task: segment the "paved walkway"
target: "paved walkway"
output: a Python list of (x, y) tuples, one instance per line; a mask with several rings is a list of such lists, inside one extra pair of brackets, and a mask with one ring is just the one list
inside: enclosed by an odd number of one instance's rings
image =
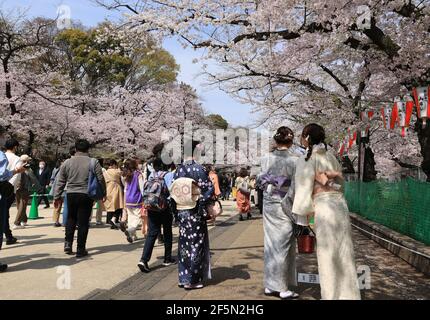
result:
[[(54, 228), (52, 220), (52, 209), (39, 209), (40, 220), (30, 220), (26, 229), (13, 230), (14, 236), (18, 238), (18, 243), (8, 246), (3, 243), (3, 247), (0, 253), (0, 261), (9, 265), (8, 271), (0, 275), (0, 287), (9, 289), (0, 291), (0, 300), (7, 299), (77, 299), (97, 289), (109, 289), (131, 277), (139, 271), (137, 265), (142, 253), (144, 241), (143, 239), (131, 244), (127, 242), (123, 233), (116, 230), (110, 230), (110, 226), (96, 226), (93, 222), (89, 232), (87, 246), (90, 256), (84, 259), (77, 259), (73, 256), (69, 256), (63, 253), (64, 241), (64, 227)], [(151, 262), (156, 264), (163, 259), (164, 247), (156, 243)], [(230, 218), (235, 213), (232, 202), (225, 203), (226, 211), (219, 219), (218, 224)], [(176, 252), (178, 228), (173, 227), (174, 252)], [(13, 222), (16, 214), (16, 210), (14, 206), (11, 210), (11, 222)], [(66, 277), (70, 273), (70, 289), (65, 288), (67, 284)], [(140, 230), (137, 236), (141, 236)], [(103, 220), (107, 220), (104, 215)]]
[[(177, 270), (174, 266), (157, 270), (149, 274), (137, 274), (126, 281), (107, 291), (97, 290), (83, 298), (90, 299), (179, 299), (231, 300), (278, 299), (271, 297), (266, 297), (263, 293), (263, 243), (262, 220), (260, 214), (255, 214), (253, 221), (238, 222), (236, 218), (210, 231), (212, 258), (212, 271), (213, 279), (208, 282), (206, 287), (200, 290), (186, 291), (177, 287)], [(362, 266), (360, 276), (368, 266), (371, 276), (366, 280), (371, 289), (361, 290), (362, 299), (430, 299), (430, 278), (423, 275), (401, 259), (393, 255), (354, 229), (353, 236), (356, 252), (356, 260), (357, 266)], [(298, 272), (304, 274), (317, 274), (317, 263), (315, 254), (299, 254), (298, 259)], [(301, 299), (308, 300), (320, 299), (319, 284), (299, 282), (297, 290), (301, 295)]]
[[(21, 240), (18, 244), (4, 247), (0, 254), (1, 261), (10, 264), (10, 271), (0, 275), (2, 287), (9, 290), (0, 290), (0, 299), (190, 299), (220, 300), (229, 299), (277, 299), (263, 296), (263, 233), (261, 216), (256, 212), (252, 221), (238, 222), (233, 201), (224, 203), (225, 212), (216, 227), (210, 226), (210, 238), (212, 257), (212, 272), (213, 278), (203, 290), (186, 291), (177, 287), (177, 266), (161, 267), (163, 246), (156, 246), (151, 264), (153, 271), (147, 275), (137, 271), (136, 264), (140, 257), (144, 241), (139, 241), (134, 244), (127, 244), (122, 232), (110, 230), (106, 227), (95, 227), (90, 229), (88, 245), (91, 256), (87, 259), (78, 260), (63, 253), (64, 228), (53, 228), (51, 222), (51, 211), (41, 210), (41, 215), (44, 219), (30, 221), (30, 226), (24, 230), (16, 230), (15, 235)], [(362, 290), (362, 299), (430, 299), (430, 278), (423, 275), (405, 262), (354, 230), (353, 235), (356, 253), (357, 266), (367, 266), (370, 270), (370, 289)], [(298, 258), (298, 273), (317, 274), (317, 264), (315, 254), (307, 255), (300, 254)], [(301, 299), (309, 300), (320, 299), (319, 284), (300, 282), (297, 290), (301, 295)], [(71, 289), (59, 289), (56, 284), (61, 274), (57, 273), (59, 266), (70, 266)], [(174, 228), (174, 248), (176, 252), (177, 228)]]

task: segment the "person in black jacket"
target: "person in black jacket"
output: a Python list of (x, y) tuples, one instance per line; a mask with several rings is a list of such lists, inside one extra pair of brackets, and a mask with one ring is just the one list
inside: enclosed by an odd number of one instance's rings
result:
[(50, 183), (51, 173), (49, 169), (47, 167), (45, 162), (40, 160), (39, 165), (39, 169), (35, 172), (38, 180), (42, 188), (39, 192), (45, 196), (38, 197), (38, 204), (39, 206), (42, 200), (46, 203), (44, 208), (46, 209), (50, 207), (49, 201), (47, 196), (45, 195), (47, 191), (46, 189), (47, 187)]

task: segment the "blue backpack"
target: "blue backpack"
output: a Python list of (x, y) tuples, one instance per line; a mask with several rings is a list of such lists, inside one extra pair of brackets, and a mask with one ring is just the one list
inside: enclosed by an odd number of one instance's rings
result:
[(91, 199), (96, 201), (99, 200), (103, 199), (104, 196), (102, 187), (100, 182), (99, 182), (95, 173), (95, 165), (97, 161), (96, 159), (92, 158), (91, 157), (90, 164), (89, 172), (88, 187), (88, 195)]

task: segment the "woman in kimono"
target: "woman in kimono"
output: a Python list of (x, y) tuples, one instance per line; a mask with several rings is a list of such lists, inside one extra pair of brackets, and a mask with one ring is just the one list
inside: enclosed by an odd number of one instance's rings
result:
[[(178, 265), (179, 279), (178, 286), (188, 290), (203, 288), (203, 280), (211, 279), (210, 264), (209, 239), (207, 225), (208, 214), (206, 208), (214, 193), (214, 187), (206, 169), (195, 161), (192, 155), (186, 157), (184, 163), (177, 168), (172, 186), (172, 190), (177, 187), (182, 190), (186, 189), (190, 190), (193, 185), (199, 190), (198, 200), (190, 206), (185, 206), (176, 199), (173, 191), (171, 196), (177, 203), (178, 217), (179, 221), (178, 258)], [(199, 143), (194, 141), (192, 143), (192, 154)], [(184, 185), (176, 186), (180, 180), (185, 181)], [(187, 181), (193, 182), (191, 186), (186, 185)]]
[(250, 192), (251, 194), (251, 182), (248, 171), (244, 168), (241, 168), (238, 176), (235, 181), (235, 186), (237, 190), (236, 196), (236, 200), (237, 206), (239, 213), (239, 220), (244, 222), (243, 214), (246, 214), (248, 220), (252, 218), (251, 211)]
[[(280, 127), (274, 136), (276, 145), (273, 151), (261, 159), (261, 172), (257, 179), (257, 185), (263, 192), (263, 216), (264, 238), (264, 277), (265, 295), (277, 296), (283, 299), (298, 298), (298, 294), (290, 290), (290, 286), (297, 286), (296, 261), (296, 240), (293, 234), (293, 228), (292, 221), (281, 205), (282, 199), (287, 195), (292, 198), (294, 188), (290, 187), (294, 176), (295, 168), (295, 164), (299, 155), (295, 153), (292, 149), (293, 140), (294, 136), (292, 130), (286, 127)], [(287, 209), (291, 215), (291, 205)]]
[(307, 148), (307, 155), (299, 159), (296, 166), (295, 183), (295, 194), (292, 212), (301, 216), (308, 216), (314, 213), (315, 217), (315, 231), (317, 242), (317, 257), (322, 300), (350, 299), (359, 300), (360, 298), (351, 232), (351, 228), (348, 208), (342, 192), (343, 179), (341, 166), (333, 154), (327, 151), (327, 147), (325, 143), (325, 130), (317, 124), (309, 124), (302, 130), (301, 143)]

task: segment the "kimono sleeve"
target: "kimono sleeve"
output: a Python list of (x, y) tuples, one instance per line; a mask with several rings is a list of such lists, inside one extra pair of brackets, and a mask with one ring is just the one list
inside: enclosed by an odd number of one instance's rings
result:
[(314, 211), (312, 197), (314, 185), (315, 175), (315, 168), (313, 162), (313, 158), (306, 162), (304, 158), (300, 158), (297, 162), (296, 170), (294, 179), (295, 191), (294, 200), (293, 205), (292, 212), (300, 216), (306, 216)]

